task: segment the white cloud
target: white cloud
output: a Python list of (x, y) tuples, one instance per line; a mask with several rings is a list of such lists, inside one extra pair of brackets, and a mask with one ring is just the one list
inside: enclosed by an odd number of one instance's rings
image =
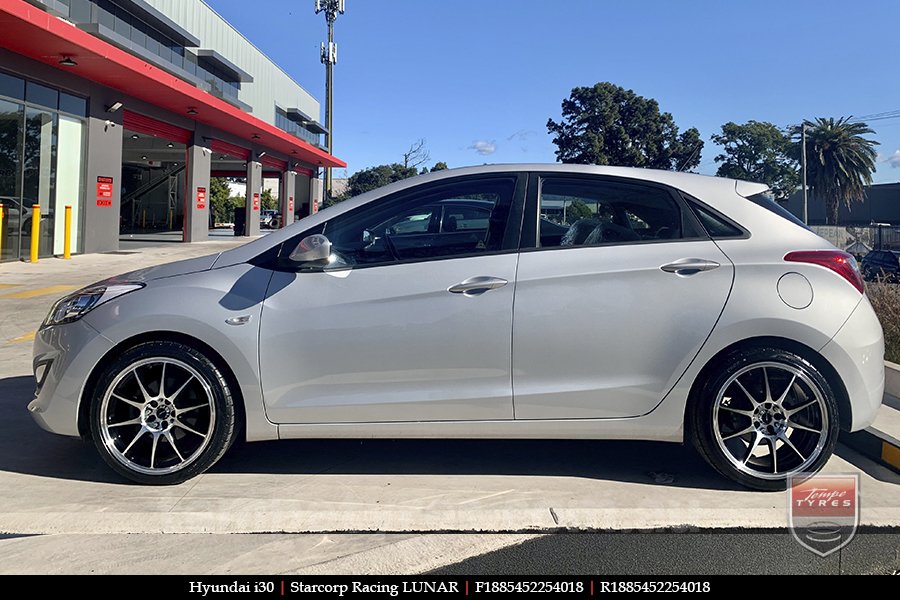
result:
[(475, 150), (478, 154), (483, 156), (490, 155), (496, 152), (497, 146), (496, 141), (478, 140), (471, 145), (467, 148)]
[(900, 168), (900, 150), (896, 150), (893, 154), (889, 155), (883, 155), (879, 157), (882, 161), (886, 163), (892, 168)]

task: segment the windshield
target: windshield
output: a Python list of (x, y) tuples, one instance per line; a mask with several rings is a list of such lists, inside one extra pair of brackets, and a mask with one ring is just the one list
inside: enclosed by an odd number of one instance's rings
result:
[(773, 195), (770, 191), (759, 193), (747, 197), (748, 200), (776, 214), (789, 221), (806, 229), (810, 229), (806, 224), (792, 213), (776, 202)]

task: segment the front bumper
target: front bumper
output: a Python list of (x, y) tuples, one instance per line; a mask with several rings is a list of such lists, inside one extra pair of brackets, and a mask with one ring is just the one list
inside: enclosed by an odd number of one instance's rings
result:
[(36, 334), (33, 350), (33, 361), (39, 385), (34, 399), (28, 405), (28, 409), (35, 421), (45, 430), (66, 436), (78, 436), (78, 406), (88, 376), (99, 361), (114, 345), (82, 319), (69, 324), (47, 327)]
[(822, 349), (821, 354), (835, 368), (843, 382), (848, 393), (852, 414), (851, 432), (867, 428), (874, 420), (883, 399), (884, 385), (884, 345), (882, 328), (867, 298), (863, 297), (859, 304), (832, 340)]

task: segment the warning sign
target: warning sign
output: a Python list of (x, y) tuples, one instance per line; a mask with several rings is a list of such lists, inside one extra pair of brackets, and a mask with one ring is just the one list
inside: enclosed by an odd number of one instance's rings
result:
[(97, 176), (96, 193), (96, 205), (102, 207), (111, 207), (113, 203), (113, 178), (111, 177)]
[(260, 209), (260, 194), (258, 193), (254, 193), (253, 196), (252, 206), (252, 210), (257, 211), (261, 210)]
[(205, 187), (198, 187), (197, 190), (196, 209), (202, 210), (206, 208), (207, 196), (207, 191)]
[(293, 196), (289, 196), (288, 201), (288, 212), (292, 214), (294, 211), (294, 198)]

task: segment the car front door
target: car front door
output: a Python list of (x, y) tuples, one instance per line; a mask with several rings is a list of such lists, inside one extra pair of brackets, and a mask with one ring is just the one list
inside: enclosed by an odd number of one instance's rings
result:
[(516, 419), (567, 419), (629, 417), (648, 413), (663, 399), (699, 351), (723, 310), (733, 280), (733, 265), (706, 234), (675, 191), (651, 184), (610, 178), (549, 175), (537, 178), (530, 187), (516, 287), (513, 338), (514, 407)]
[[(395, 422), (512, 419), (511, 368), (512, 307), (525, 178), (514, 173), (491, 176), (464, 177), (409, 190), (367, 204), (332, 218), (319, 231), (331, 240), (334, 253), (331, 267), (306, 272), (276, 271), (271, 282), (260, 325), (260, 369), (268, 418), (277, 423)], [(474, 199), (491, 204), (490, 218), (485, 228), (464, 239), (444, 240), (438, 226), (443, 201)], [(291, 240), (282, 251), (289, 253), (298, 240)]]

